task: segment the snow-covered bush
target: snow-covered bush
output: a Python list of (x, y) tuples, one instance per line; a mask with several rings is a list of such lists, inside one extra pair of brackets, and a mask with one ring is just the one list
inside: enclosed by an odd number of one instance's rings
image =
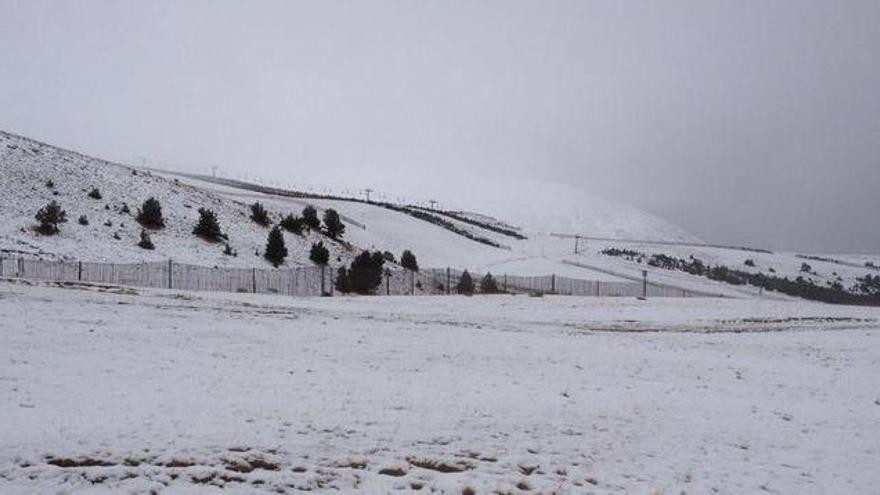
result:
[(140, 235), (140, 240), (137, 245), (142, 248), (149, 250), (153, 250), (155, 247), (148, 232), (144, 229), (142, 229)]
[(39, 223), (37, 230), (40, 233), (46, 235), (53, 235), (59, 233), (58, 224), (67, 222), (66, 213), (54, 200), (42, 208), (35, 214), (35, 218)]
[(309, 259), (315, 263), (319, 265), (326, 265), (329, 260), (329, 253), (328, 249), (324, 246), (323, 242), (319, 241), (318, 243), (313, 243), (311, 247), (310, 252)]
[(194, 234), (206, 240), (213, 242), (217, 242), (226, 237), (222, 232), (218, 221), (216, 215), (212, 210), (204, 208), (199, 208), (198, 212), (200, 216), (198, 222), (193, 231)]
[(251, 219), (256, 223), (264, 227), (269, 225), (270, 221), (268, 213), (260, 202), (256, 202), (251, 205)]
[(275, 226), (269, 231), (264, 257), (276, 267), (283, 263), (288, 254), (288, 250), (287, 250), (281, 229), (277, 226)]
[(143, 204), (139, 210), (136, 219), (143, 227), (154, 229), (162, 229), (165, 225), (164, 219), (160, 202), (153, 197), (149, 197)]

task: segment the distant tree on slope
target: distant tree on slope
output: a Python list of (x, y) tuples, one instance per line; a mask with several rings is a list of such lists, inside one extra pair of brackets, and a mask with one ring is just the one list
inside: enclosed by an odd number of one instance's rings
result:
[(400, 258), (400, 263), (403, 268), (416, 272), (418, 272), (419, 268), (417, 260), (415, 255), (409, 250), (404, 250)]
[(54, 200), (42, 208), (36, 213), (35, 218), (39, 223), (37, 230), (40, 233), (46, 235), (53, 235), (59, 232), (58, 224), (67, 222), (66, 213)]
[(281, 229), (277, 225), (269, 231), (264, 257), (276, 267), (283, 263), (288, 254), (288, 250), (287, 250)]
[(333, 209), (326, 209), (323, 219), (327, 235), (333, 239), (341, 237), (345, 230), (345, 226), (342, 222), (338, 213)]
[(226, 237), (222, 232), (218, 221), (216, 215), (212, 210), (204, 208), (199, 208), (198, 212), (200, 216), (198, 222), (193, 231), (194, 234), (208, 241), (216, 242)]
[(326, 265), (329, 260), (329, 251), (320, 240), (318, 243), (313, 243), (310, 250), (310, 260), (319, 265)]
[(321, 223), (319, 217), (318, 219), (317, 210), (313, 206), (309, 205), (303, 209), (302, 214), (303, 223), (311, 230), (319, 231)]
[(138, 212), (135, 220), (144, 227), (152, 229), (159, 229), (164, 228), (165, 224), (160, 202), (153, 197), (146, 199)]
[(256, 223), (264, 227), (269, 225), (270, 221), (268, 213), (260, 202), (256, 202), (251, 205), (251, 219)]
[(469, 295), (473, 295), (475, 288), (473, 280), (471, 276), (466, 269), (462, 274), (460, 278), (456, 287), (457, 294)]

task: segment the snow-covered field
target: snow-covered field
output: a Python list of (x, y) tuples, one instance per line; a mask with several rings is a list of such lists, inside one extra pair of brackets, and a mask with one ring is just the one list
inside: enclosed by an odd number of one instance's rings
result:
[(0, 493), (246, 493), (351, 492), (516, 493), (873, 493), (880, 484), (880, 386), (880, 309), (752, 299), (704, 299), (648, 300), (519, 296), (290, 299), (283, 297), (81, 286), (61, 287), (6, 281), (0, 289)]

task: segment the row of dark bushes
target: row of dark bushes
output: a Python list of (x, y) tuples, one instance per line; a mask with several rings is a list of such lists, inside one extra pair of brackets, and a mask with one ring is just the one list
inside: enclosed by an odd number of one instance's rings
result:
[[(750, 285), (806, 299), (838, 304), (873, 305), (880, 305), (880, 276), (873, 277), (869, 274), (857, 279), (857, 284), (848, 290), (838, 281), (828, 282), (824, 286), (800, 275), (793, 279), (760, 273), (754, 273), (721, 265), (711, 266), (699, 259), (692, 256), (686, 259), (660, 254), (654, 254), (649, 257), (643, 253), (613, 248), (600, 251), (604, 255), (625, 257), (629, 259), (645, 258), (649, 266), (670, 270), (679, 271), (735, 285)], [(811, 273), (811, 266), (802, 263), (801, 272)]]

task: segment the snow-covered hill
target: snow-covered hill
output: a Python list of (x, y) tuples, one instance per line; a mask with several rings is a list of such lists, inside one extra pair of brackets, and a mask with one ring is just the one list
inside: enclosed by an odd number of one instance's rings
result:
[[(268, 229), (251, 222), (247, 204), (146, 172), (61, 149), (0, 131), (0, 175), (3, 184), (0, 196), (0, 254), (113, 262), (159, 261), (171, 258), (180, 262), (214, 266), (270, 266), (260, 256), (265, 246)], [(167, 228), (151, 233), (156, 250), (148, 251), (137, 246), (141, 229), (135, 218), (138, 207), (151, 195), (161, 202)], [(237, 256), (223, 255), (224, 245), (207, 242), (191, 234), (201, 206), (216, 211), (222, 229), (228, 236), (230, 246), (238, 252)], [(33, 230), (36, 211), (53, 199), (66, 211), (67, 222), (62, 224), (59, 235), (43, 236)], [(292, 264), (308, 264), (308, 251), (312, 242), (323, 238), (317, 234), (309, 234), (304, 237), (284, 233)], [(350, 259), (351, 253), (338, 244), (326, 243), (331, 250), (332, 258)], [(95, 187), (99, 189), (102, 199), (92, 199), (88, 194)], [(88, 225), (79, 225), (78, 220), (81, 215), (87, 216)], [(124, 205), (128, 206), (129, 213), (124, 213)]]
[[(693, 275), (646, 266), (627, 259), (599, 254), (604, 248), (615, 247), (687, 259), (692, 255), (710, 264), (793, 279), (801, 275), (822, 284), (839, 282), (847, 289), (866, 273), (879, 274), (868, 262), (880, 266), (880, 257), (824, 255), (812, 260), (795, 253), (769, 252), (700, 245), (699, 240), (681, 229), (638, 209), (601, 200), (564, 185), (537, 183), (495, 183), (488, 189), (466, 181), (447, 196), (429, 195), (440, 203), (442, 211), (430, 210), (428, 201), (409, 198), (403, 204), (420, 206), (409, 210), (359, 201), (267, 194), (241, 183), (217, 181), (209, 177), (135, 169), (78, 154), (10, 134), (0, 133), (0, 170), (4, 185), (0, 202), (0, 253), (117, 262), (172, 260), (211, 266), (269, 266), (262, 256), (268, 230), (249, 220), (249, 204), (259, 200), (276, 220), (289, 213), (299, 215), (305, 205), (337, 209), (346, 225), (345, 245), (332, 243), (315, 232), (302, 237), (284, 233), (290, 253), (288, 265), (308, 265), (308, 248), (320, 238), (332, 249), (331, 266), (346, 262), (361, 249), (389, 251), (398, 257), (405, 248), (415, 252), (422, 267), (447, 267), (514, 275), (557, 275), (577, 278), (619, 281), (641, 277), (643, 268), (648, 270), (650, 280), (693, 290), (731, 296), (783, 297), (751, 286), (734, 286)], [(133, 219), (138, 206), (150, 195), (161, 200), (169, 227), (152, 235), (157, 250), (148, 252), (136, 246), (141, 227)], [(238, 257), (223, 256), (223, 246), (202, 241), (191, 234), (201, 205), (215, 209)], [(68, 221), (57, 236), (42, 236), (33, 231), (34, 213), (53, 198), (67, 211)], [(355, 189), (323, 189), (311, 192), (351, 198), (360, 196)], [(442, 219), (443, 225), (413, 215), (412, 209)], [(92, 187), (100, 188), (104, 198), (96, 201), (86, 195)], [(374, 192), (374, 200), (389, 201), (398, 194)], [(591, 238), (578, 240), (578, 253), (574, 253), (575, 239), (558, 234), (578, 234)], [(75, 220), (85, 213), (90, 225), (80, 226)], [(804, 262), (811, 266), (810, 272), (801, 271)], [(123, 204), (128, 204), (131, 213), (122, 213)], [(294, 185), (292, 191), (309, 191)]]
[[(587, 278), (583, 270), (562, 266), (557, 259), (545, 259), (547, 232), (587, 231), (600, 236), (647, 237), (663, 241), (695, 240), (692, 236), (664, 221), (636, 209), (599, 200), (565, 186), (538, 184), (507, 185), (487, 194), (459, 187), (443, 204), (455, 205), (459, 218), (443, 217), (444, 221), (470, 236), (487, 239), (501, 247), (487, 245), (413, 216), (373, 205), (339, 200), (279, 198), (180, 176), (160, 174), (108, 162), (0, 131), (0, 172), (4, 179), (0, 225), (0, 248), (6, 253), (103, 261), (151, 261), (172, 258), (181, 262), (226, 266), (266, 266), (259, 254), (265, 245), (266, 229), (250, 221), (248, 205), (258, 200), (265, 204), (275, 220), (288, 213), (298, 214), (306, 204), (339, 210), (348, 226), (345, 239), (354, 245), (350, 251), (333, 243), (333, 259), (347, 260), (358, 248), (387, 250), (397, 255), (404, 249), (414, 249), (423, 266), (449, 266), (474, 269), (513, 270), (522, 274), (564, 273)], [(133, 219), (139, 205), (152, 195), (162, 203), (169, 227), (152, 235), (157, 250), (148, 252), (136, 246), (141, 228)], [(209, 244), (191, 235), (199, 206), (215, 210), (239, 257), (224, 256), (221, 245)], [(33, 231), (35, 211), (53, 199), (66, 210), (68, 222), (62, 226), (60, 236), (42, 236)], [(317, 233), (304, 238), (285, 233), (293, 264), (308, 264), (307, 253), (311, 243), (321, 238)], [(474, 223), (519, 230), (530, 239), (515, 239)], [(102, 199), (94, 200), (87, 195), (94, 186), (101, 190)], [(78, 225), (79, 215), (87, 216), (89, 225)], [(509, 192), (528, 191), (527, 200)]]

